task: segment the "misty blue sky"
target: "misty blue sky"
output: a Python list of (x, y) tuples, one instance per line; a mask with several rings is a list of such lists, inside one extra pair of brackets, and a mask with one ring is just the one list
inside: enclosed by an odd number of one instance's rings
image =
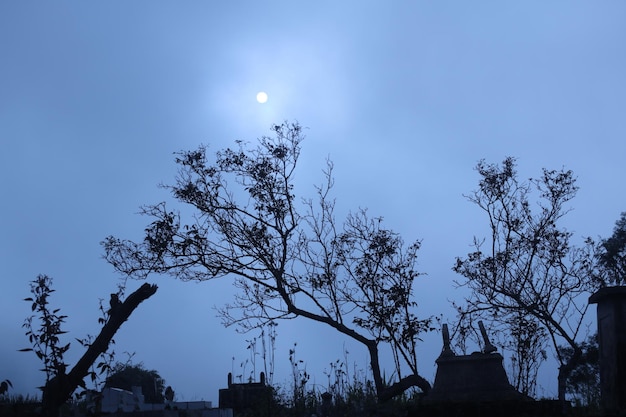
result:
[[(299, 170), (297, 196), (311, 195), (328, 155), (334, 161), (338, 216), (363, 206), (408, 240), (423, 239), (419, 269), (426, 274), (415, 287), (419, 315), (442, 314), (445, 321), (454, 319), (448, 300), (460, 300), (464, 292), (454, 289), (453, 258), (467, 254), (473, 237), (487, 234), (485, 217), (462, 196), (475, 188), (478, 178), (472, 167), (482, 158), (497, 163), (508, 155), (518, 157), (520, 177), (538, 176), (541, 167), (573, 169), (581, 186), (565, 224), (578, 236), (608, 236), (626, 204), (624, 191), (626, 142), (626, 3), (619, 1), (340, 2), (250, 1), (216, 2), (98, 2), (0, 2), (0, 171), (3, 184), (0, 214), (0, 380), (11, 379), (14, 393), (34, 393), (45, 378), (35, 355), (16, 351), (28, 345), (21, 324), (30, 313), (28, 283), (41, 273), (54, 277), (56, 291), (51, 301), (67, 315), (67, 341), (98, 332), (98, 300), (116, 291), (118, 277), (102, 257), (101, 240), (108, 235), (139, 239), (148, 220), (137, 215), (140, 205), (169, 199), (156, 185), (173, 181), (176, 170), (172, 153), (204, 143), (213, 151), (269, 133), (271, 123), (296, 119), (307, 128)], [(229, 300), (233, 291), (228, 278), (199, 284), (178, 282), (169, 277), (152, 276), (160, 291), (138, 308), (116, 337), (116, 352), (136, 352), (133, 360), (159, 372), (182, 400), (217, 400), (218, 389), (226, 386), (226, 374), (249, 357), (246, 340), (254, 337), (223, 328), (213, 308)], [(321, 326), (298, 320), (279, 324), (275, 383), (288, 381), (288, 350), (297, 341), (297, 353), (320, 388), (326, 385), (324, 370), (347, 350), (351, 368), (367, 369), (367, 351)], [(433, 382), (441, 335), (426, 335), (418, 353), (422, 374)], [(554, 367), (543, 367), (539, 393), (556, 396)], [(261, 105), (254, 100), (257, 91), (267, 91), (270, 101)], [(68, 360), (72, 365), (82, 351), (75, 341)], [(129, 292), (142, 284), (131, 281)]]

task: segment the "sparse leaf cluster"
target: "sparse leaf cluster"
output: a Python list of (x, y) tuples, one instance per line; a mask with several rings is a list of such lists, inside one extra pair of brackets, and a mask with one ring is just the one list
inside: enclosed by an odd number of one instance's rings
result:
[(35, 315), (29, 316), (25, 321), (23, 325), (32, 348), (19, 349), (23, 352), (33, 351), (42, 362), (44, 366), (42, 370), (46, 375), (46, 383), (57, 375), (65, 373), (67, 365), (64, 361), (64, 355), (69, 349), (71, 343), (61, 344), (60, 335), (68, 333), (61, 328), (67, 316), (59, 314), (60, 309), (50, 310), (49, 305), (49, 297), (55, 291), (52, 287), (53, 279), (45, 275), (40, 275), (30, 283), (30, 289), (33, 296), (23, 300), (31, 303), (31, 311), (38, 313), (39, 327), (34, 327)]

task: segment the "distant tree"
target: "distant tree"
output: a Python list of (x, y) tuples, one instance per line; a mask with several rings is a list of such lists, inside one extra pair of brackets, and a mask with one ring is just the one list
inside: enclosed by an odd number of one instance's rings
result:
[(601, 286), (610, 285), (620, 285), (626, 282), (626, 212), (623, 212), (617, 221), (611, 237), (600, 241), (598, 256), (598, 262), (600, 270), (599, 278)]
[(0, 382), (0, 398), (1, 400), (3, 396), (7, 394), (8, 390), (12, 387), (12, 384), (10, 380), (7, 379)]
[(148, 370), (144, 368), (142, 364), (131, 364), (117, 363), (113, 368), (105, 383), (105, 387), (111, 387), (123, 389), (131, 391), (133, 386), (140, 386), (146, 403), (160, 404), (164, 402), (165, 396), (165, 381), (161, 377), (156, 370)]
[(165, 400), (169, 401), (167, 402), (171, 402), (173, 401), (175, 397), (175, 393), (171, 386), (167, 386), (165, 389), (164, 396)]
[[(119, 272), (135, 278), (144, 278), (151, 273), (168, 273), (182, 280), (202, 281), (229, 275), (235, 277), (235, 286), (240, 290), (234, 302), (220, 310), (226, 325), (237, 324), (246, 330), (267, 324), (274, 320), (302, 317), (327, 325), (367, 347), (379, 400), (386, 400), (415, 385), (428, 392), (431, 384), (418, 374), (415, 346), (419, 334), (431, 328), (431, 319), (419, 319), (413, 311), (417, 304), (412, 299), (413, 282), (420, 274), (415, 269), (419, 241), (406, 246), (399, 235), (383, 227), (381, 218), (370, 218), (364, 209), (349, 215), (343, 224), (337, 222), (334, 213), (335, 201), (328, 196), (333, 184), (332, 163), (328, 162), (322, 186), (317, 187), (317, 198), (299, 200), (294, 196), (295, 174), (303, 133), (299, 123), (272, 126), (274, 137), (262, 137), (257, 148), (238, 142), (238, 149), (226, 149), (216, 153), (214, 162), (209, 162), (205, 147), (176, 154), (179, 173), (175, 184), (164, 186), (178, 201), (189, 205), (193, 213), (188, 224), (183, 224), (180, 213), (168, 210), (165, 203), (145, 206), (141, 213), (154, 219), (147, 228), (143, 242), (126, 241), (110, 236), (103, 243), (106, 258)], [(382, 378), (379, 357), (379, 343), (389, 343), (393, 351), (399, 380), (388, 388)], [(407, 364), (411, 374), (401, 377), (400, 363)]]
[[(25, 348), (20, 351), (34, 351), (37, 356), (44, 364), (43, 370), (46, 374), (46, 381), (44, 386), (40, 387), (42, 391), (42, 406), (44, 415), (50, 417), (57, 417), (61, 406), (70, 399), (73, 393), (79, 386), (85, 388), (84, 378), (90, 375), (94, 380), (95, 374), (92, 367), (97, 359), (106, 352), (115, 333), (142, 301), (153, 295), (158, 287), (146, 283), (126, 298), (123, 303), (118, 300), (107, 314), (107, 319), (101, 321), (103, 326), (98, 336), (91, 342), (86, 344), (84, 340), (78, 340), (87, 350), (70, 371), (66, 372), (68, 366), (64, 361), (64, 354), (70, 349), (70, 343), (65, 344), (61, 343), (60, 336), (66, 332), (61, 327), (66, 317), (59, 314), (59, 309), (50, 310), (48, 297), (55, 291), (52, 287), (52, 278), (45, 275), (39, 275), (36, 280), (31, 282), (31, 292), (34, 296), (24, 299), (31, 303), (32, 312), (38, 312), (40, 324), (38, 328), (34, 326), (34, 315), (27, 318), (24, 324), (28, 338), (34, 348)], [(101, 363), (98, 367), (102, 368), (107, 364)]]
[[(514, 158), (506, 158), (501, 166), (479, 162), (476, 169), (480, 176), (479, 188), (467, 198), (486, 213), (490, 232), (488, 239), (474, 238), (475, 251), (462, 258), (458, 258), (453, 269), (466, 279), (459, 284), (470, 289), (471, 294), (459, 308), (460, 315), (482, 315), (504, 325), (515, 323), (515, 316), (522, 314), (544, 329), (546, 338), (550, 341), (559, 362), (558, 383), (559, 400), (565, 401), (567, 379), (580, 360), (582, 352), (578, 338), (588, 306), (588, 295), (592, 288), (591, 278), (595, 246), (589, 239), (583, 247), (573, 246), (570, 241), (572, 233), (557, 224), (569, 210), (563, 206), (575, 196), (577, 189), (572, 171), (543, 170), (541, 178), (523, 182), (518, 181)], [(560, 340), (572, 349), (572, 354), (566, 357), (556, 345)], [(533, 189), (539, 193), (536, 205), (530, 200)]]
[[(576, 366), (568, 377), (566, 391), (571, 397), (577, 405), (582, 406), (591, 407), (597, 409), (600, 407), (600, 388), (599, 365), (599, 350), (597, 333), (588, 337), (586, 341), (581, 344), (582, 354)], [(571, 347), (560, 347), (564, 356), (568, 358), (573, 355), (573, 351)]]

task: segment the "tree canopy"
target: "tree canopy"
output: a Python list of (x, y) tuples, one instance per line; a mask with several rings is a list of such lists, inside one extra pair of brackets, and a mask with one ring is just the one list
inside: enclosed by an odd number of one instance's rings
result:
[[(329, 195), (333, 186), (332, 163), (328, 161), (314, 198), (297, 198), (295, 194), (295, 174), (304, 135), (300, 124), (286, 122), (272, 127), (273, 137), (261, 137), (256, 147), (239, 141), (236, 148), (217, 151), (212, 161), (205, 146), (177, 153), (178, 175), (174, 184), (163, 186), (181, 203), (192, 209), (192, 215), (186, 219), (163, 203), (144, 206), (141, 213), (153, 219), (146, 228), (144, 241), (135, 242), (110, 236), (104, 240), (105, 257), (120, 273), (135, 278), (144, 278), (151, 273), (168, 273), (181, 280), (203, 281), (223, 276), (233, 276), (238, 292), (235, 299), (220, 310), (226, 325), (236, 324), (247, 330), (276, 320), (302, 317), (324, 324), (361, 343), (367, 348), (379, 399), (385, 400), (416, 384), (426, 392), (431, 386), (418, 372), (415, 348), (420, 333), (431, 329), (431, 318), (417, 318), (413, 293), (413, 281), (421, 275), (415, 268), (420, 241), (406, 245), (399, 234), (384, 227), (382, 218), (369, 216), (366, 210), (358, 210), (339, 223), (335, 217), (335, 200)], [(386, 387), (382, 378), (378, 345), (387, 342), (392, 348), (398, 379), (391, 387)], [(406, 367), (410, 375), (401, 376)]]

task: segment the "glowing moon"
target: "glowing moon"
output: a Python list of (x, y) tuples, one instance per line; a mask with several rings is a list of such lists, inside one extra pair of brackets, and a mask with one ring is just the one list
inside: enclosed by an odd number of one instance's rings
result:
[(262, 104), (262, 103), (266, 103), (268, 99), (268, 97), (267, 93), (263, 92), (259, 92), (256, 96), (257, 101)]

